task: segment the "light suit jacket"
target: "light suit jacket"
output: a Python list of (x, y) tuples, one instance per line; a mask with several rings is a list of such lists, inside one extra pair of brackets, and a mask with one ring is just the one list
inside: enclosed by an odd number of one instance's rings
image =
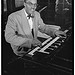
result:
[[(10, 43), (13, 50), (16, 55), (20, 55), (19, 54), (24, 52), (22, 51), (18, 51), (18, 48), (23, 44), (25, 44), (25, 46), (30, 48), (31, 46), (32, 41), (33, 37), (31, 31), (28, 21), (24, 12), (25, 9), (23, 8), (22, 10), (15, 12), (10, 15), (9, 15), (7, 23), (5, 30), (5, 38), (8, 43)], [(33, 24), (34, 34), (34, 38), (37, 38), (38, 30), (42, 32), (43, 33), (49, 34), (49, 35), (53, 36), (55, 31), (56, 31), (56, 30), (44, 24), (41, 18), (39, 13), (36, 11), (35, 11), (34, 15), (35, 15), (33, 19)]]

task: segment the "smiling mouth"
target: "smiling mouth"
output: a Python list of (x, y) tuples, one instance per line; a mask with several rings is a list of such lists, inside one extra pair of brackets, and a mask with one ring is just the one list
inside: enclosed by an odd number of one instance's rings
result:
[(34, 11), (34, 9), (30, 9), (33, 11)]

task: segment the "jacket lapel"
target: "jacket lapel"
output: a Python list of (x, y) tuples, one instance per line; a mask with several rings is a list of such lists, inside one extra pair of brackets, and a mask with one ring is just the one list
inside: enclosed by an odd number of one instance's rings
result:
[(34, 38), (32, 36), (30, 27), (28, 21), (24, 12), (24, 9), (22, 9), (22, 24), (23, 30), (25, 34), (26, 35), (31, 38)]

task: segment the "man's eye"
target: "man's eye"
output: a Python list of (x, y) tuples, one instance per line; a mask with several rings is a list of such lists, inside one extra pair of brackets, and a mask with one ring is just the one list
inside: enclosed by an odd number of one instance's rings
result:
[(31, 3), (29, 3), (29, 5), (34, 5)]

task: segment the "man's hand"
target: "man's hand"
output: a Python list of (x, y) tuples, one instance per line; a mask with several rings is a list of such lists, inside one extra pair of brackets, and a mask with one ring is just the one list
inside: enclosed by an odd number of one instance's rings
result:
[(66, 37), (66, 33), (63, 31), (57, 30), (55, 33), (56, 36), (61, 37)]
[(32, 46), (42, 46), (42, 43), (37, 39), (33, 39), (32, 44)]

